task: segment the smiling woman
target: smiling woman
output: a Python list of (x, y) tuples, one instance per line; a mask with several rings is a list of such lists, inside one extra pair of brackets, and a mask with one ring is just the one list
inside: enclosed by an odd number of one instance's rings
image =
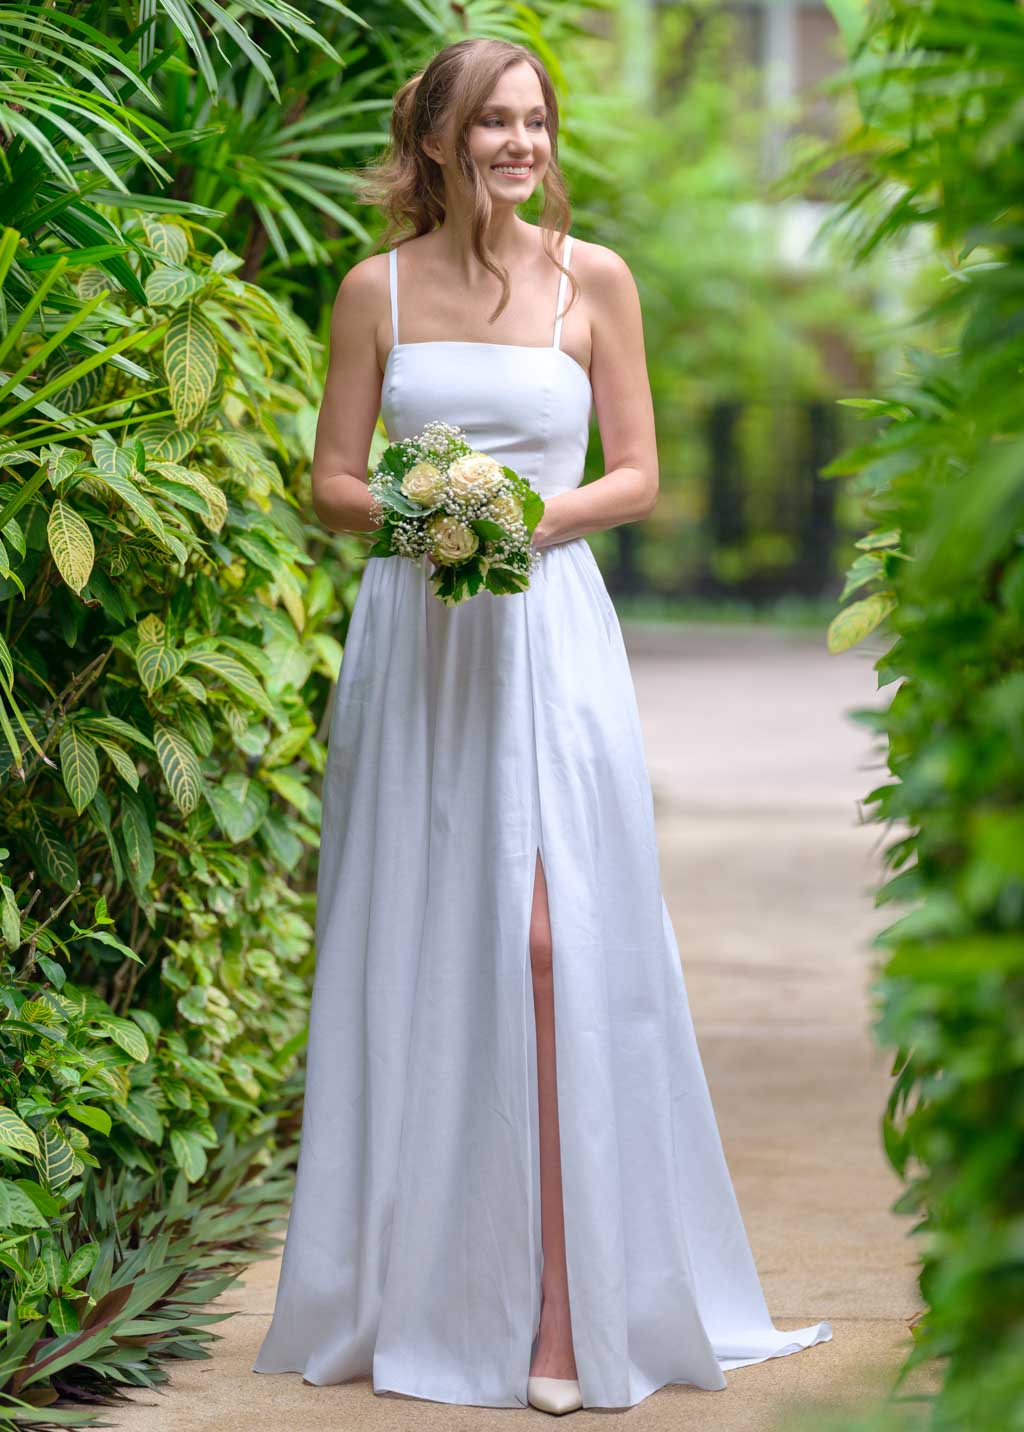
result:
[[(658, 494), (657, 448), (637, 286), (619, 255), (568, 234), (568, 204), (557, 164), (558, 106), (548, 73), (531, 51), (503, 41), (471, 40), (445, 48), (395, 97), (391, 149), (369, 190), (409, 236), (350, 270), (339, 289), (313, 466), (316, 511), (332, 529), (372, 529), (366, 460), (380, 409), (390, 443), (408, 439), (434, 418), (462, 427), (472, 446), (527, 477), (546, 504), (532, 538), (544, 551), (527, 590), (500, 596), (484, 590), (454, 608), (432, 598), (425, 563), (370, 556), (352, 616), (333, 711), (325, 785), (307, 1088), (298, 1176), (274, 1318), (254, 1370), (301, 1372), (314, 1385), (371, 1375), (374, 1388), (443, 1402), (544, 1408), (629, 1407), (671, 1381), (720, 1390), (725, 1371), (831, 1338), (827, 1322), (783, 1332), (772, 1325), (736, 1203), (693, 1031), (680, 958), (660, 883), (652, 798), (630, 668), (615, 611), (584, 533), (646, 517)], [(592, 412), (596, 412), (608, 472), (582, 485)], [(536, 227), (515, 210), (543, 182), (545, 202)]]

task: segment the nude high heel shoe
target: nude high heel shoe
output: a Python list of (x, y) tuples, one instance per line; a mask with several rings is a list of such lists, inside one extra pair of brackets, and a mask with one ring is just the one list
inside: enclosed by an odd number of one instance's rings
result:
[(578, 1379), (563, 1379), (540, 1376), (529, 1376), (528, 1381), (528, 1402), (539, 1409), (555, 1414), (562, 1414), (582, 1408), (582, 1399)]

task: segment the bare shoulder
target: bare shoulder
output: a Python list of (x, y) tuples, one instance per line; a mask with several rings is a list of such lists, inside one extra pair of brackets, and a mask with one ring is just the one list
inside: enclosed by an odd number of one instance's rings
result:
[(625, 293), (636, 287), (629, 265), (616, 251), (602, 244), (574, 237), (572, 257), (572, 267), (591, 293), (599, 293), (605, 286), (611, 286)]
[(367, 256), (353, 264), (342, 277), (337, 291), (336, 306), (353, 313), (372, 308), (378, 303), (381, 293), (386, 292), (388, 285), (388, 254), (386, 251)]

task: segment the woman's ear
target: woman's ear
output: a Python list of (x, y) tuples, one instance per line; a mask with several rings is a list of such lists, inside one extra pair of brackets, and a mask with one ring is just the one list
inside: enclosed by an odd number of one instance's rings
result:
[(421, 140), (421, 147), (427, 155), (437, 163), (442, 165), (446, 163), (444, 153), (440, 145), (432, 133), (426, 133)]

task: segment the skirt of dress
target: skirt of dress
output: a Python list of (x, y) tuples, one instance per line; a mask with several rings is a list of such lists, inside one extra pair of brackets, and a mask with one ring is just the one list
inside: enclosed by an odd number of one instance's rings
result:
[(315, 1385), (372, 1375), (374, 1388), (450, 1403), (523, 1407), (540, 1308), (541, 1243), (536, 1050), (528, 933), (537, 850), (544, 866), (553, 944), (556, 1062), (567, 1266), (574, 1350), (584, 1406), (629, 1407), (671, 1381), (720, 1390), (724, 1371), (831, 1339), (827, 1321), (787, 1332), (772, 1325), (733, 1190), (694, 1033), (677, 943), (662, 893), (651, 790), (635, 694), (618, 620), (590, 546), (583, 538), (545, 547), (527, 593), (498, 597), (485, 592), (451, 610), (429, 592), (426, 562), (369, 558), (354, 611), (335, 695), (325, 776), (317, 902), (317, 947), (301, 1149), (275, 1314), (253, 1370), (300, 1372)]

